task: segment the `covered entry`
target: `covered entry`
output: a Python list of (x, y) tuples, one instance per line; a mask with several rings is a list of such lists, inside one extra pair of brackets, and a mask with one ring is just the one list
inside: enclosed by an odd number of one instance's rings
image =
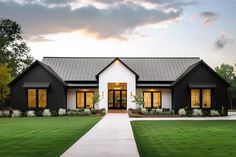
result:
[(127, 107), (127, 83), (108, 83), (108, 109), (126, 109)]

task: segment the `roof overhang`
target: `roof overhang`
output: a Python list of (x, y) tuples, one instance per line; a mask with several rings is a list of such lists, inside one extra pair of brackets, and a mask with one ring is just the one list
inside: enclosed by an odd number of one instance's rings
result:
[(49, 88), (50, 87), (50, 83), (48, 82), (26, 82), (23, 84), (23, 88)]
[(212, 83), (190, 83), (188, 84), (189, 88), (216, 88), (216, 85)]

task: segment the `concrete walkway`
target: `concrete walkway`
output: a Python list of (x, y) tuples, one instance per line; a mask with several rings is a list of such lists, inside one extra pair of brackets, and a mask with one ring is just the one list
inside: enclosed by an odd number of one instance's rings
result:
[(162, 117), (146, 118), (130, 118), (130, 121), (134, 121), (147, 120), (236, 120), (236, 112), (228, 112), (228, 116), (222, 117)]
[(128, 115), (127, 113), (109, 113), (89, 131), (81, 138), (69, 148), (66, 152), (62, 154), (62, 157), (94, 157), (92, 156), (99, 157), (139, 157), (137, 147), (134, 138)]

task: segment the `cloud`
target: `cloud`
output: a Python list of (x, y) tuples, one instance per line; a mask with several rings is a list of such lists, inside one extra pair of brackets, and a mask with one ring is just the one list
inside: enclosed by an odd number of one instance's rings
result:
[(213, 12), (205, 11), (206, 12), (202, 12), (201, 11), (200, 16), (202, 19), (204, 24), (206, 25), (210, 25), (215, 22), (218, 18), (219, 15), (218, 14)]
[[(100, 39), (111, 38), (116, 38), (120, 39), (124, 38), (123, 34), (131, 33), (138, 27), (142, 27), (147, 25), (158, 24), (166, 22), (175, 21), (182, 15), (183, 9), (180, 3), (174, 3), (168, 8), (163, 9), (158, 8), (148, 9), (143, 6), (135, 4), (130, 5), (130, 3), (119, 3), (113, 6), (101, 9), (91, 5), (89, 5), (73, 9), (69, 5), (65, 5), (58, 7), (48, 7), (39, 3), (29, 3), (21, 4), (11, 1), (9, 2), (0, 2), (0, 18), (10, 18), (16, 21), (21, 24), (25, 35), (28, 37), (44, 35), (65, 32), (82, 31), (88, 34), (93, 35)], [(70, 1), (61, 0), (57, 1), (53, 0), (44, 0), (40, 2), (42, 2), (51, 4), (55, 2), (61, 4), (66, 3), (73, 2), (76, 0), (68, 0)], [(159, 0), (155, 0), (163, 4), (166, 2)], [(168, 4), (172, 1), (177, 2), (174, 0), (167, 0)], [(168, 10), (171, 8), (173, 10)]]
[(226, 45), (233, 44), (233, 39), (228, 35), (224, 33), (222, 33), (214, 43), (215, 48), (219, 49), (223, 49)]

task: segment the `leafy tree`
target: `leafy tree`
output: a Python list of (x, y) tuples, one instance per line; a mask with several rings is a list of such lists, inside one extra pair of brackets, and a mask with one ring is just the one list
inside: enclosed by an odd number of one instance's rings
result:
[(133, 101), (131, 101), (139, 106), (139, 108), (142, 108), (144, 103), (144, 99), (142, 95), (136, 95), (132, 97), (135, 99)]
[(15, 76), (33, 62), (33, 58), (29, 53), (30, 50), (25, 41), (23, 40), (21, 26), (15, 22), (10, 20), (11, 19), (0, 19), (0, 64), (7, 64), (8, 66), (11, 70), (11, 75), (15, 77)]
[(218, 65), (215, 69), (218, 74), (222, 77), (229, 83), (231, 83), (234, 79), (235, 78), (234, 67), (228, 64), (221, 64), (221, 65), (219, 68)]
[[(217, 73), (229, 83), (230, 83), (229, 91), (229, 95), (231, 108), (232, 108), (232, 98), (236, 98), (236, 77), (234, 67), (228, 64), (221, 64), (221, 65), (219, 68), (218, 65), (215, 69)], [(236, 64), (235, 65), (236, 67)]]
[(3, 102), (5, 98), (6, 100), (8, 93), (9, 95), (9, 87), (8, 89), (7, 85), (12, 79), (12, 77), (10, 71), (10, 70), (7, 65), (8, 64), (0, 64), (0, 101), (2, 101)]
[(97, 106), (97, 103), (101, 100), (100, 97), (99, 93), (96, 92), (94, 95), (93, 100), (93, 104)]

